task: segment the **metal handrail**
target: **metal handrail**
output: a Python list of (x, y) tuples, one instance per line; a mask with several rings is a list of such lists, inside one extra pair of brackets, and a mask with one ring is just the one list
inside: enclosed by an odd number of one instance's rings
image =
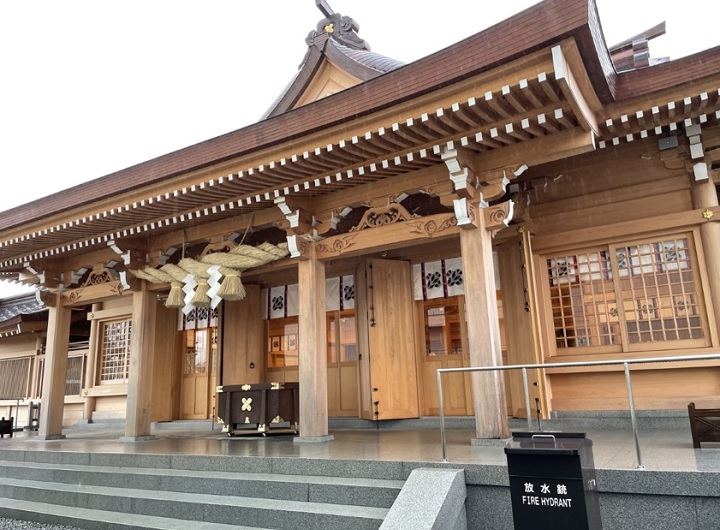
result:
[(621, 360), (592, 361), (557, 363), (513, 365), (477, 367), (449, 368), (443, 368), (437, 369), (437, 378), (439, 413), (441, 431), (442, 461), (447, 462), (446, 438), (444, 418), (444, 405), (442, 393), (442, 373), (478, 372), (497, 371), (522, 370), (526, 409), (528, 425), (528, 430), (532, 430), (532, 423), (527, 373), (527, 369), (540, 369), (578, 367), (597, 366), (624, 365), (624, 368), (629, 406), (636, 448), (637, 462), (636, 469), (644, 469), (638, 434), (636, 415), (629, 368), (630, 364), (666, 363), (714, 360), (720, 360), (720, 354), (708, 354), (702, 355), (663, 357)]

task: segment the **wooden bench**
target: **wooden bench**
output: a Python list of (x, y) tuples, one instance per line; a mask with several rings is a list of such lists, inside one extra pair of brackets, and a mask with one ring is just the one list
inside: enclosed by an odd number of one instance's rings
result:
[(0, 438), (4, 438), (4, 435), (7, 434), (11, 437), (13, 436), (13, 417), (11, 417), (7, 420), (3, 416), (0, 420)]
[(720, 409), (697, 409), (692, 401), (688, 406), (688, 410), (693, 443), (694, 448), (701, 448), (701, 443), (713, 442), (720, 443)]

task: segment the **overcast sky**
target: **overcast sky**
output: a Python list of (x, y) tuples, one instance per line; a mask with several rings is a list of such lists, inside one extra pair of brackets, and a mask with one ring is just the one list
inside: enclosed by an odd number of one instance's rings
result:
[[(215, 0), (204, 2), (181, 0), (38, 0), (0, 1), (0, 173), (4, 185), (0, 200), (0, 212), (78, 184), (256, 122), (295, 73), (306, 51), (305, 38), (322, 17), (313, 0)], [(531, 0), (505, 0), (501, 2), (465, 0), (327, 0), (336, 12), (353, 17), (360, 24), (360, 34), (376, 52), (408, 63), (457, 42), (538, 2)], [(596, 0), (608, 45), (614, 44), (666, 20), (668, 34), (651, 42), (651, 56), (676, 58), (720, 44), (720, 35), (712, 26), (718, 13), (717, 0)]]

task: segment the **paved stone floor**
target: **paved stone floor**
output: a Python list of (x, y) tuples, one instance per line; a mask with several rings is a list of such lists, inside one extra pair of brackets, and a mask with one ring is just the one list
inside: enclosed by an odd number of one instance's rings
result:
[[(331, 459), (442, 462), (441, 434), (438, 425), (420, 428), (387, 428), (339, 429), (330, 429), (334, 441), (318, 443), (298, 443), (291, 434), (280, 434), (271, 436), (243, 435), (230, 438), (209, 422), (153, 424), (153, 440), (128, 442), (119, 440), (123, 435), (123, 424), (100, 424), (64, 429), (65, 439), (44, 441), (39, 439), (35, 433), (19, 432), (12, 438), (0, 439), (0, 449), (43, 450), (86, 452), (229, 455)], [(720, 471), (720, 444), (708, 444), (701, 449), (693, 449), (689, 428), (671, 427), (640, 428), (639, 437), (642, 463), (647, 471), (686, 471), (697, 472)], [(635, 438), (629, 423), (627, 428), (593, 428), (581, 429), (593, 443), (594, 460), (596, 468), (633, 470), (638, 468)], [(448, 462), (455, 463), (506, 465), (504, 447), (507, 440), (496, 440), (486, 445), (473, 445), (474, 429), (449, 427), (446, 431), (446, 453)], [(543, 430), (550, 433), (552, 427)]]

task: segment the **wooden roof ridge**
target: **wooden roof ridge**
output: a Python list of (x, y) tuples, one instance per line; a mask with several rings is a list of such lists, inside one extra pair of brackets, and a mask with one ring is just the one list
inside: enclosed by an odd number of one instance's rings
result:
[[(545, 0), (493, 26), (431, 55), (328, 97), (225, 134), (113, 173), (10, 210), (0, 213), (0, 230), (6, 230), (130, 191), (161, 182), (186, 173), (230, 160), (258, 150), (270, 148), (385, 109), (456, 83), (570, 38), (574, 38), (598, 97), (607, 104), (616, 99), (616, 73), (605, 42), (594, 0)], [(688, 79), (681, 70), (671, 70), (665, 81), (679, 78)], [(627, 78), (623, 94), (634, 88), (633, 78)], [(645, 85), (644, 91), (654, 90), (653, 85)]]
[(402, 66), (402, 63), (371, 51), (368, 43), (358, 35), (359, 26), (352, 18), (335, 13), (324, 3), (326, 9), (321, 8), (324, 14), (330, 13), (317, 24), (317, 29), (310, 32), (306, 40), (308, 49), (301, 63), (298, 71), (277, 98), (265, 112), (261, 119), (276, 116), (293, 109), (312, 81), (323, 60), (328, 60), (341, 69), (362, 81), (366, 81)]
[[(618, 101), (630, 99), (650, 93), (657, 92), (690, 82), (697, 82), (713, 76), (718, 77), (720, 73), (720, 44), (718, 46), (677, 59), (665, 62), (645, 68), (631, 70), (618, 74), (616, 89), (616, 96)], [(720, 79), (715, 87), (720, 89)]]
[(658, 24), (622, 41), (616, 44), (609, 46), (609, 53), (613, 54), (624, 49), (632, 48), (634, 42), (641, 40), (651, 40), (666, 34), (666, 21), (663, 21)]
[(650, 41), (655, 38), (666, 34), (666, 25), (664, 21), (609, 48), (610, 53), (617, 72), (622, 72), (634, 69), (647, 67), (653, 64), (658, 64), (662, 62), (667, 62), (670, 58), (651, 59), (650, 50)]

